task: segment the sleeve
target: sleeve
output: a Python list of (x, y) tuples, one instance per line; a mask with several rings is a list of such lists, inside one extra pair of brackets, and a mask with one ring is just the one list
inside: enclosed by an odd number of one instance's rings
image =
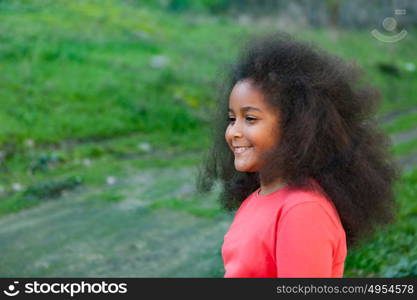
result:
[(335, 246), (335, 236), (334, 234), (335, 226), (332, 219), (321, 205), (315, 202), (306, 202), (297, 204), (289, 209), (281, 219), (278, 224), (277, 230), (276, 253), (277, 277), (296, 277), (300, 278), (315, 277), (331, 277), (332, 273), (333, 258), (333, 254)]

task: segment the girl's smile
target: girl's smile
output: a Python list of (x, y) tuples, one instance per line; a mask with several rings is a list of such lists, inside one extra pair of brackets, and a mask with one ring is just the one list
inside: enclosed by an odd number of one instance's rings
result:
[(252, 84), (251, 80), (242, 80), (235, 85), (230, 95), (229, 102), (229, 125), (226, 130), (225, 135), (226, 140), (230, 148), (236, 156), (234, 162), (236, 170), (243, 172), (256, 172), (262, 169), (266, 162), (263, 156), (276, 145), (279, 141), (281, 134), (279, 126), (279, 114), (276, 109), (272, 109), (266, 101), (262, 92)]
[(237, 146), (233, 146), (234, 153), (237, 154), (243, 153), (250, 149), (251, 148), (253, 147), (249, 147), (245, 146), (247, 147)]

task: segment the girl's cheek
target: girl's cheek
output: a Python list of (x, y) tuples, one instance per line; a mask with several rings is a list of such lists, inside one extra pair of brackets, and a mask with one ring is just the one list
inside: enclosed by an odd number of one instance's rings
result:
[(229, 132), (230, 126), (229, 124), (228, 127), (226, 129), (225, 134), (225, 138), (228, 143), (229, 143), (229, 134), (230, 136)]

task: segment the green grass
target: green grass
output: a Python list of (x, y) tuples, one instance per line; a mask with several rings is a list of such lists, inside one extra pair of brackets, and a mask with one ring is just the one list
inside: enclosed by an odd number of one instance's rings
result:
[[(26, 139), (31, 139), (40, 144), (55, 144), (67, 139), (84, 140), (94, 138), (109, 138), (138, 132), (164, 135), (186, 133), (197, 128), (207, 126), (198, 111), (212, 104), (216, 94), (213, 86), (223, 64), (231, 60), (237, 52), (239, 42), (251, 32), (267, 31), (267, 28), (238, 26), (226, 18), (182, 15), (182, 17), (137, 5), (130, 1), (107, 1), (61, 1), (53, 4), (49, 1), (35, 1), (28, 4), (24, 1), (2, 2), (0, 20), (4, 29), (0, 36), (0, 55), (1, 81), (0, 97), (3, 109), (0, 115), (0, 121), (8, 125), (0, 128), (0, 145), (13, 144), (20, 150)], [(404, 62), (416, 62), (412, 51), (417, 43), (411, 35), (397, 45), (388, 45), (375, 40), (366, 32), (341, 31), (330, 35), (328, 31), (302, 32), (295, 35), (318, 44), (322, 47), (350, 59), (355, 59), (369, 72), (369, 76), (381, 88), (386, 98), (382, 110), (387, 111), (396, 108), (416, 105), (416, 72), (411, 73), (403, 70)], [(378, 71), (375, 65), (380, 62), (391, 62), (403, 71), (400, 78), (393, 78)], [(150, 62), (156, 55), (168, 57), (167, 65), (159, 69), (150, 67)], [(388, 97), (395, 90), (395, 100)]]
[[(18, 148), (29, 138), (40, 144), (55, 144), (66, 139), (84, 140), (91, 138), (107, 138), (138, 132), (164, 134), (184, 134), (204, 124), (196, 114), (197, 109), (214, 97), (213, 89), (201, 88), (214, 80), (216, 66), (221, 65), (222, 55), (214, 61), (207, 60), (214, 53), (220, 53), (237, 30), (236, 26), (230, 25), (223, 28), (221, 24), (214, 24), (204, 29), (206, 34), (212, 30), (211, 36), (206, 36), (205, 42), (195, 47), (199, 35), (179, 18), (131, 5), (129, 1), (63, 1), (56, 5), (49, 5), (44, 9), (41, 1), (38, 8), (24, 13), (25, 2), (10, 4), (2, 2), (3, 12), (0, 16), (0, 20), (4, 29), (0, 35), (1, 99), (3, 109), (0, 120), (10, 126), (0, 128), (0, 144), (15, 144)], [(167, 57), (167, 64), (160, 68), (152, 68), (151, 63), (155, 56)]]
[[(171, 152), (161, 152), (158, 154), (152, 154), (146, 153), (123, 159), (117, 159), (108, 155), (90, 160), (90, 164), (86, 165), (83, 161), (79, 160), (68, 163), (61, 167), (57, 166), (42, 172), (36, 173), (33, 175), (23, 173), (16, 173), (15, 177), (7, 178), (8, 188), (4, 189), (2, 197), (0, 201), (0, 216), (12, 213), (38, 205), (46, 201), (59, 199), (60, 193), (55, 194), (55, 197), (51, 197), (49, 190), (54, 191), (56, 186), (57, 188), (70, 193), (73, 187), (65, 182), (71, 183), (73, 178), (78, 178), (80, 188), (106, 188), (108, 177), (113, 177), (118, 181), (124, 178), (130, 174), (139, 173), (150, 169), (179, 168), (187, 166), (194, 166), (201, 162), (202, 152), (193, 152), (173, 151)], [(15, 191), (11, 188), (14, 183), (19, 183), (22, 187), (22, 191)], [(32, 197), (33, 193), (37, 197)]]
[(212, 207), (201, 207), (201, 203), (196, 200), (192, 201), (183, 198), (179, 199), (174, 198), (174, 199), (159, 200), (152, 203), (151, 208), (156, 209), (165, 208), (170, 209), (187, 212), (188, 213), (194, 215), (198, 217), (212, 218), (220, 214), (224, 213), (223, 209), (217, 205), (212, 205)]
[(417, 115), (416, 113), (413, 113), (398, 117), (396, 120), (382, 125), (382, 127), (386, 132), (391, 134), (401, 132), (407, 131), (417, 127)]
[(417, 139), (416, 139), (396, 145), (394, 145), (392, 149), (392, 153), (397, 156), (404, 156), (409, 154), (415, 150), (417, 149)]

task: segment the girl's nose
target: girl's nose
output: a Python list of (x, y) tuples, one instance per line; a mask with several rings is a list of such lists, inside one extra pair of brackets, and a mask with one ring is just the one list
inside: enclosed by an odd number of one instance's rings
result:
[(239, 130), (235, 130), (233, 136), (234, 137), (242, 137), (243, 135), (241, 131)]
[(236, 123), (234, 124), (230, 127), (230, 135), (233, 137), (241, 137), (243, 136), (242, 131), (242, 129), (238, 122), (234, 122)]

